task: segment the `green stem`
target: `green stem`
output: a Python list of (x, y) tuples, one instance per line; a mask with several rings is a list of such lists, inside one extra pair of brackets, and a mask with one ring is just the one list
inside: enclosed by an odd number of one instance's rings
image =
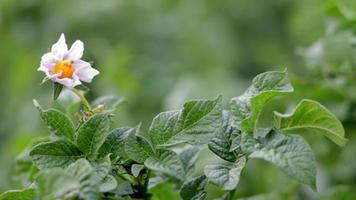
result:
[(85, 97), (85, 96), (80, 93), (80, 91), (74, 88), (72, 90), (80, 99), (86, 108), (87, 111), (91, 111), (91, 107), (89, 103)]
[(233, 199), (236, 189), (232, 190), (229, 192), (228, 198), (229, 200), (233, 200)]

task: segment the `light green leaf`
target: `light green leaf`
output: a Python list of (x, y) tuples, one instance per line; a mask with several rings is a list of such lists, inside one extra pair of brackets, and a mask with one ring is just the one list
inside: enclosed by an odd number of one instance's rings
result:
[(237, 130), (233, 127), (231, 125), (232, 120), (229, 111), (224, 110), (222, 116), (222, 123), (221, 123), (219, 131), (215, 133), (208, 145), (209, 149), (221, 158), (228, 161), (232, 162), (236, 161), (236, 157), (233, 152), (230, 152), (231, 145), (232, 139), (234, 134), (237, 134)]
[(56, 140), (58, 141), (47, 142), (41, 143), (33, 147), (29, 154), (35, 166), (41, 169), (47, 168), (62, 167), (66, 167), (70, 164), (74, 162), (78, 159), (84, 156), (82, 152), (72, 143), (66, 140)]
[(97, 175), (93, 166), (85, 159), (79, 159), (74, 163), (69, 166), (66, 170), (66, 173), (70, 175), (76, 179), (79, 183), (79, 187), (77, 187), (77, 191), (79, 188), (79, 196), (84, 199), (89, 199), (91, 200), (98, 199), (99, 193), (99, 188), (97, 184), (99, 182), (97, 179)]
[(147, 159), (144, 163), (146, 167), (152, 170), (154, 170), (162, 173), (176, 179), (182, 181), (185, 179), (185, 173), (183, 164), (178, 155), (174, 152), (168, 149), (157, 149), (155, 157), (151, 157)]
[(99, 157), (103, 157), (109, 154), (112, 154), (112, 158), (120, 157), (127, 158), (127, 156), (125, 150), (125, 140), (130, 135), (128, 134), (137, 132), (136, 127), (133, 128), (129, 127), (124, 127), (120, 128), (115, 129), (108, 135), (103, 144), (98, 151), (99, 153)]
[(153, 119), (153, 121), (149, 130), (149, 134), (154, 144), (163, 146), (176, 144), (184, 142), (194, 143), (207, 143), (215, 132), (219, 129), (221, 122), (221, 96), (220, 96), (214, 100), (196, 100), (185, 103), (182, 111), (170, 111), (161, 113)]
[(126, 182), (119, 183), (116, 190), (118, 195), (122, 196), (129, 195), (134, 193), (133, 189), (131, 185), (128, 181), (124, 181)]
[(195, 166), (196, 161), (197, 161), (200, 150), (200, 148), (196, 147), (190, 147), (182, 150), (179, 154), (179, 156), (182, 162), (186, 175), (186, 176), (190, 176), (194, 174)]
[(135, 129), (138, 130), (135, 132), (131, 132), (125, 141), (125, 151), (129, 158), (139, 163), (144, 163), (147, 158), (151, 156), (154, 156), (154, 150), (152, 146), (148, 140), (142, 136), (141, 135), (137, 135), (139, 128)]
[(228, 166), (219, 164), (211, 165), (207, 165), (204, 170), (204, 172), (207, 178), (212, 182), (216, 184), (220, 187), (225, 190), (233, 190), (236, 188), (239, 181), (241, 172), (244, 167), (246, 163), (246, 158), (244, 157), (240, 157), (232, 166)]
[(74, 131), (74, 127), (72, 123), (68, 117), (63, 113), (58, 110), (54, 109), (51, 109), (43, 110), (39, 104), (36, 100), (34, 100), (34, 104), (37, 108), (39, 110), (41, 119), (45, 122), (51, 132), (52, 132), (58, 136), (64, 137), (70, 140), (70, 141), (74, 141), (75, 136)]
[(348, 140), (344, 138), (345, 131), (340, 121), (330, 112), (323, 106), (317, 102), (310, 100), (305, 99), (300, 102), (296, 107), (294, 111), (289, 114), (282, 114), (274, 111), (274, 123), (277, 128), (281, 130), (285, 133), (293, 133), (297, 134), (309, 132), (318, 133), (322, 134), (337, 144), (341, 146), (345, 145)]
[(106, 96), (103, 96), (98, 98), (93, 101), (92, 106), (94, 108), (101, 105), (107, 110), (115, 109), (116, 108), (122, 104), (126, 101), (125, 99), (114, 95), (110, 95)]
[(180, 196), (181, 196), (183, 200), (202, 200), (206, 198), (205, 185), (206, 187), (207, 181), (207, 180), (205, 176), (203, 175), (204, 176), (197, 177), (184, 183), (180, 191)]
[(109, 192), (115, 189), (118, 185), (117, 181), (116, 180), (113, 176), (109, 175), (105, 177), (102, 181), (99, 186), (99, 191), (102, 192)]
[(245, 92), (242, 96), (236, 97), (231, 100), (231, 108), (236, 127), (244, 132), (253, 132), (257, 123), (259, 117), (265, 105), (271, 98), (293, 92), (293, 88), (288, 79), (286, 71), (281, 72), (277, 71), (270, 71), (258, 75), (253, 79), (252, 84)]
[(91, 156), (95, 157), (95, 155), (100, 146), (102, 145), (105, 140), (106, 136), (110, 133), (108, 131), (110, 124), (110, 120), (109, 115), (108, 113), (105, 113), (101, 114), (97, 114), (93, 116), (80, 127), (77, 134), (77, 144), (80, 150), (81, 149), (87, 156)]
[(48, 200), (59, 199), (63, 197), (70, 192), (76, 190), (80, 185), (79, 181), (74, 177), (70, 174), (66, 173), (63, 169), (56, 168), (49, 170), (49, 169), (42, 171), (39, 175), (36, 180), (37, 188), (38, 186), (39, 196), (40, 196), (42, 200)]
[(308, 185), (315, 189), (316, 167), (316, 163), (313, 152), (306, 141), (301, 136), (295, 135), (287, 135), (280, 133), (276, 132), (272, 132), (265, 137), (266, 138), (255, 139), (247, 134), (243, 134), (241, 140), (241, 148), (244, 153), (248, 154), (248, 158), (258, 158), (263, 159), (279, 167), (287, 174), (300, 182)]
[(131, 167), (131, 172), (133, 176), (137, 178), (139, 175), (141, 171), (142, 170), (143, 170), (145, 166), (143, 165), (137, 164), (133, 164)]
[(16, 190), (11, 190), (7, 191), (0, 195), (0, 200), (32, 200), (36, 199), (37, 193), (36, 195), (36, 190), (32, 188), (28, 188), (30, 189)]

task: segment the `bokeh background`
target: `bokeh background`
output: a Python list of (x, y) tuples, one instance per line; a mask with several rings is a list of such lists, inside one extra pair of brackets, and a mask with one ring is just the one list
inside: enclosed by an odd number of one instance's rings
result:
[[(128, 103), (119, 108), (114, 125), (135, 125), (142, 121), (145, 129), (155, 115), (164, 110), (180, 108), (185, 100), (196, 98), (212, 98), (222, 93), (226, 107), (230, 98), (242, 93), (256, 74), (269, 70), (282, 70), (287, 68), (296, 90), (296, 94), (271, 102), (263, 117), (269, 119), (271, 110), (283, 111), (303, 98), (309, 98), (320, 101), (341, 119), (346, 129), (346, 135), (351, 141), (342, 149), (320, 136), (306, 136), (318, 159), (318, 193), (297, 184), (276, 168), (262, 161), (250, 162), (242, 176), (237, 196), (242, 197), (267, 194), (260, 199), (276, 199), (276, 194), (289, 193), (291, 199), (356, 199), (356, 140), (354, 136), (356, 127), (356, 39), (354, 31), (356, 27), (356, 1), (352, 0), (206, 0), (183, 1), (177, 0), (104, 0), (98, 1), (90, 0), (62, 1), (46, 0), (0, 0), (0, 193), (8, 189), (21, 187), (14, 175), (14, 159), (34, 137), (48, 134), (32, 103), (32, 99), (36, 98), (46, 107), (52, 106), (50, 84), (40, 85), (43, 74), (36, 71), (41, 57), (59, 37), (60, 33), (65, 33), (69, 44), (80, 38), (85, 44), (84, 59), (91, 61), (101, 73), (90, 86), (89, 99), (108, 94), (113, 94), (125, 97)], [(170, 191), (173, 187), (166, 185), (154, 189), (158, 199), (178, 199), (178, 194)], [(209, 198), (218, 197), (223, 192), (209, 184)], [(203, 153), (199, 171), (210, 158), (208, 154)], [(261, 120), (261, 126), (269, 126), (263, 122), (269, 120)]]

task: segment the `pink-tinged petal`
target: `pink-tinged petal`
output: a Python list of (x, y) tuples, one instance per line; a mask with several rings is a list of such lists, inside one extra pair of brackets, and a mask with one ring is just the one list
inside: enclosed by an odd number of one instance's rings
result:
[(52, 45), (51, 52), (55, 58), (55, 59), (60, 60), (62, 60), (68, 51), (68, 49), (65, 38), (64, 34), (62, 33), (59, 39), (56, 43)]
[(66, 61), (67, 60), (75, 61), (78, 60), (83, 56), (84, 46), (83, 42), (79, 40), (76, 40), (72, 45), (70, 49), (65, 57)]
[(79, 60), (75, 62), (74, 61), (73, 65), (76, 69), (75, 73), (79, 78), (81, 81), (90, 83), (94, 77), (100, 73), (99, 71), (91, 67), (90, 63), (86, 62), (82, 60)]
[(76, 78), (72, 77), (74, 78), (54, 78), (54, 80), (52, 79), (54, 81), (63, 85), (67, 88), (70, 89), (74, 88), (76, 86), (81, 84), (80, 80), (79, 80), (77, 76)]
[[(41, 58), (40, 68), (45, 68), (49, 70), (50, 71), (52, 71), (55, 66), (56, 66), (57, 62), (52, 53), (48, 53), (44, 54)], [(41, 69), (40, 71), (42, 71)]]

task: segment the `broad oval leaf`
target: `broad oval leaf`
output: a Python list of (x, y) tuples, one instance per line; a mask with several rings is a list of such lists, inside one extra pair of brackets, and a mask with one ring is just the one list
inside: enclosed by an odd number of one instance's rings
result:
[(159, 115), (154, 118), (149, 131), (149, 135), (154, 144), (163, 146), (172, 145), (184, 142), (194, 143), (207, 143), (215, 132), (219, 129), (221, 122), (221, 96), (220, 96), (214, 100), (195, 100), (185, 103), (182, 111), (172, 111), (160, 113)]
[(270, 71), (258, 75), (253, 79), (252, 84), (241, 96), (233, 98), (230, 103), (232, 112), (236, 127), (244, 132), (253, 132), (259, 117), (265, 105), (271, 98), (293, 92), (293, 88), (288, 79), (286, 71), (278, 72), (280, 71)]
[(179, 157), (174, 151), (167, 149), (157, 149), (155, 157), (151, 157), (147, 159), (144, 163), (147, 168), (160, 172), (171, 177), (180, 181), (184, 181), (185, 177), (185, 173), (183, 164)]
[(29, 189), (17, 190), (10, 190), (5, 192), (0, 195), (0, 200), (32, 200), (36, 199), (37, 194), (36, 190), (32, 188), (27, 188)]
[(72, 141), (74, 141), (75, 136), (74, 131), (74, 127), (72, 123), (68, 117), (63, 113), (58, 110), (54, 109), (50, 109), (44, 110), (40, 107), (38, 103), (36, 102), (35, 104), (38, 109), (39, 110), (41, 119), (45, 122), (48, 127), (50, 131), (57, 135), (57, 136), (64, 137)]
[(289, 114), (282, 114), (274, 111), (274, 123), (277, 128), (281, 130), (285, 133), (296, 133), (294, 134), (309, 132), (319, 133), (324, 135), (337, 144), (341, 146), (345, 145), (348, 140), (344, 138), (345, 131), (341, 122), (329, 111), (323, 106), (317, 102), (310, 100), (305, 99), (300, 102), (296, 107), (294, 111)]
[(298, 135), (287, 135), (273, 131), (271, 132), (264, 138), (255, 139), (247, 134), (242, 134), (241, 141), (241, 148), (244, 153), (248, 154), (248, 158), (259, 158), (267, 161), (279, 167), (287, 174), (300, 182), (308, 185), (315, 189), (316, 169), (316, 163), (313, 152), (304, 138)]
[(99, 155), (99, 157), (104, 157), (109, 154), (113, 155), (110, 157), (114, 158), (118, 157), (127, 158), (127, 156), (125, 150), (125, 142), (126, 138), (131, 134), (129, 133), (135, 133), (137, 128), (135, 127), (124, 127), (120, 128), (117, 128), (111, 131), (98, 151)]
[(97, 114), (88, 119), (79, 129), (77, 135), (77, 144), (80, 150), (84, 152), (86, 156), (95, 156), (95, 155), (102, 144), (104, 143), (105, 139), (109, 133), (108, 131), (110, 124), (110, 120), (109, 115), (108, 113), (105, 113), (101, 114)]
[(240, 178), (240, 175), (246, 163), (246, 158), (244, 157), (240, 157), (232, 166), (228, 166), (219, 164), (211, 165), (207, 165), (204, 170), (205, 175), (207, 176), (210, 181), (216, 184), (220, 187), (225, 190), (234, 190), (237, 186), (239, 182)]
[(181, 196), (183, 200), (202, 200), (206, 198), (206, 196), (205, 187), (207, 183), (207, 179), (204, 174), (203, 176), (197, 177), (184, 183), (180, 191), (180, 196)]
[(55, 141), (41, 143), (33, 147), (29, 154), (35, 166), (41, 169), (47, 168), (62, 167), (66, 167), (70, 164), (74, 162), (78, 159), (84, 156), (82, 152), (72, 143), (66, 140), (59, 140)]

